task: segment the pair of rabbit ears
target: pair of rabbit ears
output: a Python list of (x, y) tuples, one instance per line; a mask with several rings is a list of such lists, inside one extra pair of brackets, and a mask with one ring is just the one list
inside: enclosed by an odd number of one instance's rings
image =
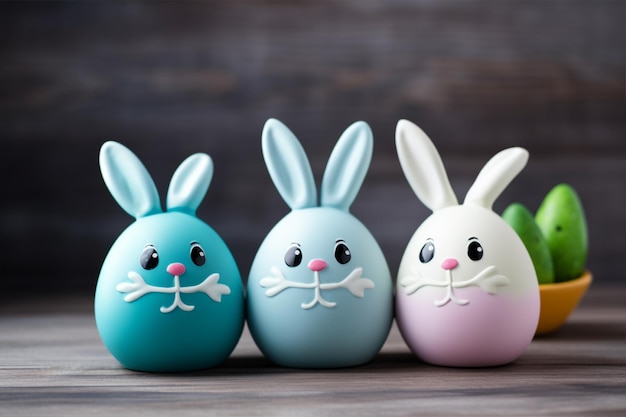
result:
[[(432, 211), (451, 206), (458, 205), (457, 198), (449, 182), (445, 168), (439, 154), (431, 140), (418, 126), (407, 120), (400, 120), (397, 125), (396, 132), (396, 143), (400, 164), (409, 183), (420, 200)], [(464, 203), (483, 207), (491, 210), (494, 202), (504, 190), (526, 165), (528, 158), (528, 153), (524, 148), (515, 147), (503, 150), (492, 157), (482, 169), (466, 195)]]
[[(116, 142), (110, 141), (103, 144), (100, 151), (99, 160), (102, 176), (107, 187), (118, 204), (133, 217), (138, 218), (162, 212), (159, 195), (155, 183), (146, 168), (134, 153), (124, 146)], [(190, 156), (181, 163), (173, 175), (168, 189), (166, 203), (167, 211), (179, 211), (194, 215), (198, 207), (206, 194), (213, 176), (213, 162), (207, 154), (198, 153)]]
[[(279, 193), (291, 209), (300, 209), (318, 206), (317, 190), (312, 170), (307, 156), (301, 144), (289, 128), (276, 119), (269, 119), (265, 124), (262, 135), (262, 148), (264, 159), (270, 175)], [(345, 130), (337, 142), (329, 158), (322, 180), (319, 206), (332, 207), (347, 211), (356, 197), (368, 170), (373, 152), (373, 134), (367, 123), (360, 121), (352, 124)]]

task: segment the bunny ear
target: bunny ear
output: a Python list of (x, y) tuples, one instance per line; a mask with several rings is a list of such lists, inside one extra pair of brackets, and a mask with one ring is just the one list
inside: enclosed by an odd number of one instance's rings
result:
[(528, 158), (528, 153), (525, 149), (517, 147), (506, 149), (493, 156), (482, 169), (471, 187), (465, 197), (464, 204), (472, 204), (491, 209), (494, 202), (497, 198), (526, 165)]
[(153, 180), (145, 167), (133, 152), (124, 146), (116, 142), (108, 141), (100, 149), (99, 160), (102, 176), (107, 187), (114, 198), (123, 209), (133, 217), (138, 218), (161, 212), (158, 192)]
[(457, 205), (458, 201), (450, 184), (442, 161), (433, 143), (423, 131), (415, 124), (407, 120), (400, 120), (397, 125), (396, 132), (396, 143), (399, 160), (404, 173), (409, 183), (417, 196), (427, 207), (433, 211), (450, 206)]
[(321, 190), (321, 205), (335, 207), (347, 211), (356, 197), (365, 177), (370, 164), (373, 150), (373, 143), (372, 132), (367, 123), (361, 121), (354, 123), (345, 130), (332, 151), (323, 178)]
[(167, 195), (166, 206), (168, 210), (181, 211), (194, 215), (198, 207), (204, 198), (211, 182), (214, 170), (213, 162), (209, 155), (201, 153), (197, 153), (184, 160), (176, 170), (171, 179)]
[(275, 119), (269, 119), (265, 124), (262, 135), (262, 150), (269, 173), (278, 191), (290, 208), (298, 209), (317, 206), (317, 193), (312, 170), (305, 152), (297, 138), (283, 123)]

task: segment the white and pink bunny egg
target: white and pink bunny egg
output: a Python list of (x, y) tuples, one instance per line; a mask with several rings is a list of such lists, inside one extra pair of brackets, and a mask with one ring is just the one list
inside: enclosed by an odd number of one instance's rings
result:
[(533, 265), (525, 246), (512, 228), (492, 210), (493, 202), (526, 164), (528, 153), (522, 148), (508, 148), (494, 156), (483, 168), (468, 192), (463, 204), (459, 204), (449, 183), (443, 163), (435, 147), (423, 131), (411, 122), (403, 120), (398, 123), (396, 138), (399, 159), (406, 177), (419, 199), (433, 212), (416, 231), (409, 243), (400, 264), (396, 289), (396, 318), (400, 331), (411, 350), (421, 359), (432, 364), (470, 367), (502, 365), (514, 361), (522, 354), (534, 336), (539, 314), (539, 298), (538, 283)]

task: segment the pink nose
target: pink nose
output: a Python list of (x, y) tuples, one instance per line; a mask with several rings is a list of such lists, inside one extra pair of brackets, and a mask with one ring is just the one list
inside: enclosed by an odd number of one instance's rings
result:
[(314, 259), (309, 262), (308, 267), (311, 270), (315, 272), (319, 272), (323, 270), (327, 267), (327, 263), (324, 260), (320, 259)]
[(180, 263), (171, 263), (173, 264), (169, 264), (166, 270), (166, 271), (172, 275), (177, 276), (183, 275), (186, 269), (184, 265)]
[(441, 267), (446, 270), (451, 270), (457, 267), (458, 266), (458, 262), (456, 259), (452, 258), (446, 258), (448, 259), (444, 259), (441, 264)]

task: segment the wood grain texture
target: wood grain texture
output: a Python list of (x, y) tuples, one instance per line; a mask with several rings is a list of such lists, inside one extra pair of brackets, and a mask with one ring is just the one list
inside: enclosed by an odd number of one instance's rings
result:
[(482, 369), (460, 369), (430, 366), (420, 362), (408, 351), (395, 326), (381, 352), (373, 362), (359, 367), (333, 370), (302, 370), (276, 367), (263, 358), (246, 329), (232, 356), (220, 367), (200, 372), (177, 374), (151, 374), (128, 371), (120, 367), (100, 342), (95, 326), (90, 299), (73, 297), (15, 298), (0, 307), (0, 416), (85, 416), (136, 415), (309, 416), (332, 415), (357, 416), (394, 416), (417, 415), (440, 416), (622, 416), (626, 409), (626, 324), (625, 289), (592, 288), (564, 327), (554, 334), (536, 338), (520, 359), (507, 366)]
[(134, 150), (150, 169), (162, 194), (176, 165), (192, 152), (207, 151), (215, 161), (215, 179), (198, 214), (215, 228), (231, 246), (245, 277), (260, 241), (287, 209), (268, 178), (260, 150), (260, 131), (268, 117), (280, 118), (301, 138), (319, 180), (333, 145), (343, 129), (355, 120), (367, 120), (375, 135), (373, 164), (352, 209), (379, 240), (393, 272), (411, 233), (428, 213), (411, 192), (396, 161), (393, 134), (397, 119), (408, 118), (423, 127), (440, 149), (456, 190), (463, 194), (488, 157), (507, 146), (525, 146), (532, 154), (528, 167), (498, 201), (496, 209), (518, 200), (535, 210), (541, 197), (555, 184), (567, 181), (579, 191), (590, 221), (590, 267), (599, 282), (625, 283), (621, 258), (626, 251), (626, 159), (624, 2), (619, 0), (525, 1), (472, 0), (355, 1), (79, 2), (0, 2), (0, 176), (3, 180), (0, 233), (6, 243), (0, 253), (5, 279), (0, 280), (0, 291), (91, 292), (107, 249), (131, 220), (113, 201), (98, 175), (97, 150), (106, 139), (120, 140)]

